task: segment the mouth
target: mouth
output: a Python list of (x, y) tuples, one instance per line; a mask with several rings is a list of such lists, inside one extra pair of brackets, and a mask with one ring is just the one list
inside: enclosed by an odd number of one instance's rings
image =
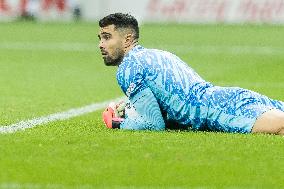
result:
[(104, 57), (105, 56), (107, 56), (107, 52), (103, 51), (101, 51), (101, 55)]

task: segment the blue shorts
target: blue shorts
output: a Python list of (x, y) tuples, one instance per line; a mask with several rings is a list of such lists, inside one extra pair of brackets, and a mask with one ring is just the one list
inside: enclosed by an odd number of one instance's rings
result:
[(260, 94), (252, 91), (236, 87), (212, 87), (207, 89), (205, 96), (210, 98), (207, 111), (207, 129), (213, 131), (231, 132), (240, 133), (250, 133), (257, 118), (265, 112), (272, 109), (278, 109), (284, 112), (284, 104), (283, 102), (271, 99), (266, 96)]

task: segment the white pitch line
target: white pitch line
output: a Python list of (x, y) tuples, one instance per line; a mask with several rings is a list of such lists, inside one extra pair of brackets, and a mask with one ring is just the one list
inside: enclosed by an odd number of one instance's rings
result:
[(23, 50), (42, 51), (62, 51), (87, 52), (93, 52), (97, 50), (98, 51), (99, 50), (97, 46), (95, 44), (91, 43), (85, 43), (77, 42), (79, 43), (73, 42), (74, 43), (66, 42), (1, 42), (0, 45), (0, 49), (15, 50)]
[(119, 101), (124, 99), (126, 98), (116, 98), (118, 99), (114, 99), (98, 103), (94, 103), (83, 107), (70, 109), (66, 111), (52, 114), (49, 115), (36, 118), (18, 122), (18, 123), (13, 124), (6, 126), (1, 126), (0, 129), (0, 133), (3, 134), (13, 133), (19, 131), (35, 127), (39, 125), (40, 125), (59, 120), (66, 120), (71, 118), (74, 117), (93, 112), (103, 108), (107, 107), (108, 104), (113, 101)]

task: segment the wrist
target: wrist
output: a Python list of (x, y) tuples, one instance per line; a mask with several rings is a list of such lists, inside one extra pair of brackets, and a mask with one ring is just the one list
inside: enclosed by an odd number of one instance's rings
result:
[(112, 128), (115, 129), (120, 129), (120, 126), (121, 124), (124, 120), (124, 118), (114, 117), (116, 118), (112, 118)]

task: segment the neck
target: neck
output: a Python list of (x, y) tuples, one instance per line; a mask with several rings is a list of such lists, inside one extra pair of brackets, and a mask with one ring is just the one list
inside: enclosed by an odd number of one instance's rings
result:
[(138, 45), (138, 41), (136, 41), (134, 42), (123, 51), (125, 51), (124, 55), (128, 54), (128, 52), (132, 49), (137, 45)]

